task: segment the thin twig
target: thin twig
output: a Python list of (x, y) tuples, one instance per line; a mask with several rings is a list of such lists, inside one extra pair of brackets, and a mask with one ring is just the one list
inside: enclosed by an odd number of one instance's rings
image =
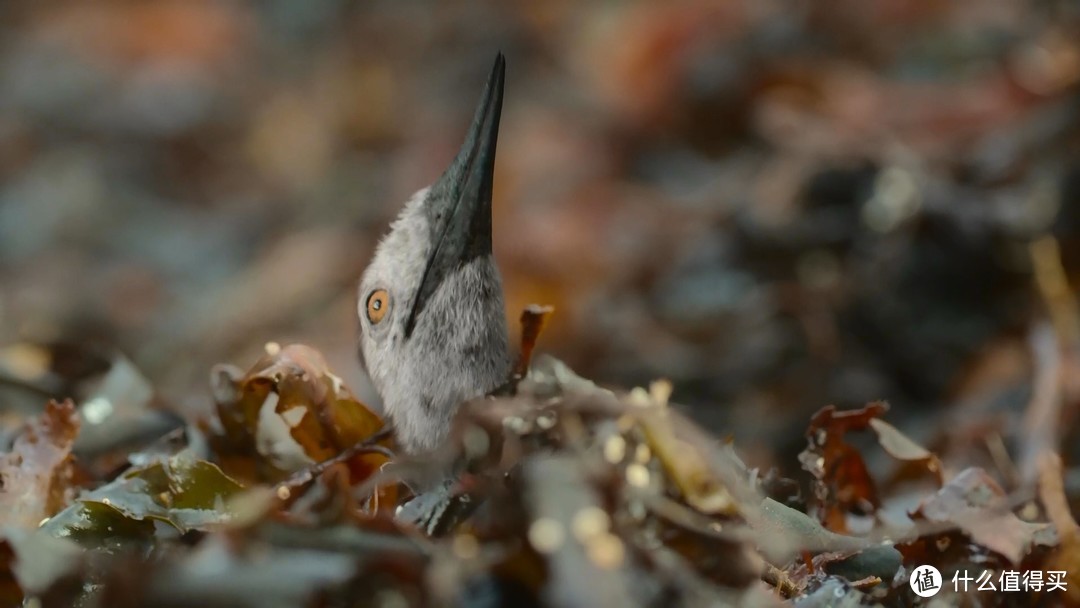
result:
[(1062, 473), (1062, 461), (1058, 455), (1050, 451), (1044, 451), (1039, 461), (1039, 495), (1047, 514), (1048, 518), (1056, 527), (1059, 535), (1062, 539), (1075, 538), (1080, 539), (1080, 526), (1072, 516), (1064, 488)]
[(766, 563), (763, 571), (761, 575), (761, 580), (773, 586), (783, 598), (788, 599), (796, 596), (799, 591), (797, 586), (785, 572), (770, 563)]
[(376, 445), (381, 441), (389, 437), (392, 432), (390, 428), (386, 427), (364, 441), (350, 447), (333, 457), (298, 471), (277, 486), (292, 490), (303, 486), (313, 481), (331, 467), (337, 464), (346, 462), (359, 454), (375, 453), (380, 454), (390, 458), (394, 457), (394, 453), (384, 446)]
[(1058, 423), (1063, 399), (1061, 382), (1062, 360), (1060, 346), (1051, 327), (1044, 323), (1033, 328), (1030, 339), (1035, 371), (1032, 396), (1025, 412), (1021, 433), (1019, 461), (1018, 466), (1023, 484), (1032, 484), (1036, 480), (1039, 455), (1046, 449), (1057, 450)]

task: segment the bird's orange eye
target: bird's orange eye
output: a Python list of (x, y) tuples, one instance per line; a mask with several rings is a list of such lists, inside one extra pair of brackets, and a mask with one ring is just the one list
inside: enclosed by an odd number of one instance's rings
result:
[(377, 324), (381, 322), (388, 311), (389, 305), (389, 296), (387, 291), (383, 289), (379, 289), (374, 291), (369, 295), (366, 303), (367, 317), (372, 324)]

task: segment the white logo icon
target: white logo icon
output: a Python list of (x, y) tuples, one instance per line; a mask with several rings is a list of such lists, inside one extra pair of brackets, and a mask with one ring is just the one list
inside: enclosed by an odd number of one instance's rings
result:
[(940, 573), (935, 567), (928, 565), (922, 565), (917, 567), (912, 571), (909, 582), (911, 588), (916, 595), (924, 598), (934, 596), (940, 591), (943, 579)]

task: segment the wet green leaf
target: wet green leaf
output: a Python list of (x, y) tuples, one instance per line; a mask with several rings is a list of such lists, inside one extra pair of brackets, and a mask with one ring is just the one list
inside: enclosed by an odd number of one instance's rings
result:
[(162, 457), (127, 472), (109, 484), (83, 495), (73, 504), (43, 525), (56, 536), (69, 536), (86, 544), (107, 545), (113, 540), (151, 537), (155, 532), (154, 521), (165, 523), (181, 533), (227, 522), (231, 517), (225, 506), (227, 499), (243, 489), (240, 484), (226, 475), (214, 464), (196, 459), (189, 453), (184, 452), (168, 458)]

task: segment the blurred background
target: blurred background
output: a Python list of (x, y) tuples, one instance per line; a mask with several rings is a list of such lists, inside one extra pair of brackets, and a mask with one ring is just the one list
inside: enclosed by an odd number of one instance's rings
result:
[(495, 181), (494, 239), (513, 329), (521, 308), (534, 301), (557, 309), (538, 346), (604, 385), (634, 386), (665, 376), (695, 418), (735, 442), (759, 465), (799, 450), (809, 414), (824, 405), (855, 406), (876, 398), (891, 401), (893, 423), (933, 447), (936, 430), (990, 419), (1007, 429), (1031, 399), (1032, 333), (1049, 317), (1032, 259), (1066, 277), (1080, 274), (1080, 9), (1072, 0), (889, 0), (586, 2), (276, 0), (258, 3), (169, 0), (38, 1), (0, 4), (0, 341), (9, 373), (27, 363), (29, 343), (49, 343), (55, 354), (88, 347), (124, 353), (173, 410), (202, 411), (210, 404), (208, 374), (214, 363), (252, 364), (268, 341), (312, 344), (364, 399), (376, 401), (355, 358), (355, 283), (382, 232), (411, 193), (433, 181), (456, 153), (496, 51), (507, 55), (508, 74)]

